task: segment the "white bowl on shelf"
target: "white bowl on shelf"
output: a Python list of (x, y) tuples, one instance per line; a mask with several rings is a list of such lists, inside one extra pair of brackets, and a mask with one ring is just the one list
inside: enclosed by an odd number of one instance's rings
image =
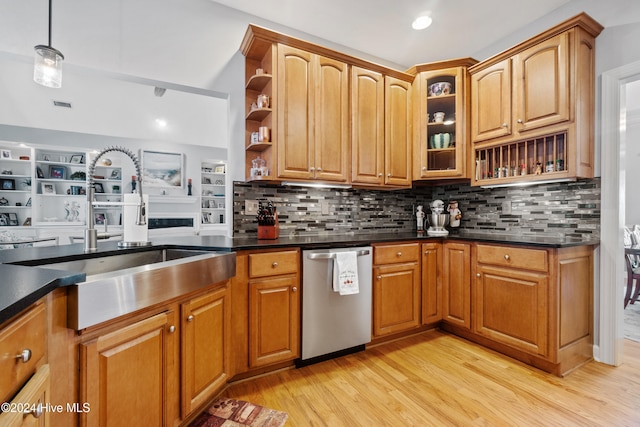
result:
[(442, 149), (447, 148), (451, 145), (452, 139), (452, 133), (439, 133), (431, 136), (430, 139), (430, 148), (437, 149)]

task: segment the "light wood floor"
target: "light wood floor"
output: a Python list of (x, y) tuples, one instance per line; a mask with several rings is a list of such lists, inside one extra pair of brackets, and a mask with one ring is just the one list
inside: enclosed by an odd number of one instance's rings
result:
[(222, 394), (288, 412), (288, 426), (475, 426), (640, 426), (640, 344), (625, 339), (624, 364), (616, 368), (593, 361), (564, 378), (555, 377), (457, 337), (438, 331), (431, 331), (375, 347), (362, 352), (298, 369), (290, 369), (256, 379), (233, 384)]

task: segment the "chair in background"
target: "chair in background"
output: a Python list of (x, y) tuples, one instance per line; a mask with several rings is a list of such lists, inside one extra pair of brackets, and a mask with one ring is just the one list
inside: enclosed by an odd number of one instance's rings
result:
[(625, 309), (629, 303), (634, 304), (638, 299), (640, 295), (640, 257), (637, 253), (630, 250), (631, 246), (637, 248), (640, 242), (640, 226), (636, 225), (633, 228), (625, 227), (624, 232), (625, 260), (627, 271), (627, 280), (624, 304)]

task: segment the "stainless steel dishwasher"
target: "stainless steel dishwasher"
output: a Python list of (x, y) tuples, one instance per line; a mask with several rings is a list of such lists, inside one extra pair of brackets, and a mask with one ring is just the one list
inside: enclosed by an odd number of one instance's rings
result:
[[(372, 247), (367, 247), (307, 250), (303, 251), (302, 324), (302, 355), (296, 366), (302, 366), (364, 349), (364, 345), (371, 341), (372, 301)], [(335, 252), (356, 251), (357, 261), (359, 293), (351, 295), (341, 295), (333, 290), (332, 283)]]

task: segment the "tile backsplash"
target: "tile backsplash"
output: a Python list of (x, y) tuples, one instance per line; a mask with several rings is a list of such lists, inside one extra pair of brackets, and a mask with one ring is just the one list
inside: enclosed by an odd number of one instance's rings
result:
[[(464, 184), (429, 187), (421, 186), (407, 190), (386, 191), (366, 189), (331, 189), (234, 182), (233, 236), (257, 234), (257, 220), (255, 214), (245, 215), (245, 200), (272, 201), (277, 208), (282, 235), (311, 235), (355, 232), (362, 233), (414, 231), (416, 227), (415, 218), (415, 207), (420, 204), (429, 213), (429, 203), (435, 199), (441, 199), (446, 203), (450, 200), (458, 200), (463, 216), (460, 228), (469, 231), (494, 231), (511, 234), (545, 233), (559, 236), (566, 235), (581, 235), (587, 237), (599, 238), (600, 218), (600, 178), (575, 182), (543, 184), (526, 187), (512, 187), (485, 189)], [(511, 205), (511, 214), (505, 211)]]

